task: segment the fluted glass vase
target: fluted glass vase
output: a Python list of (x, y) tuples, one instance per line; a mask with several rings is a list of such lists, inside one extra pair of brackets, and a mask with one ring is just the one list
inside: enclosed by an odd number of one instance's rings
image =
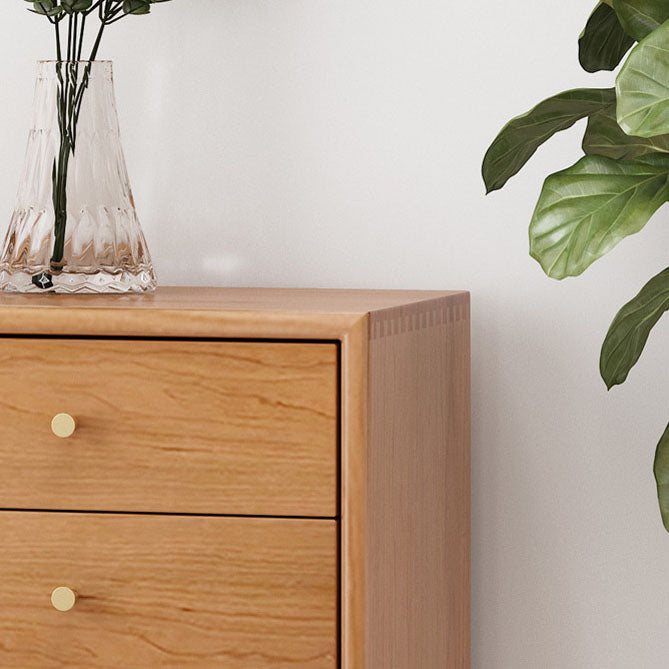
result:
[(111, 62), (67, 62), (43, 61), (39, 63), (32, 124), (16, 205), (3, 246), (0, 261), (0, 290), (14, 292), (117, 293), (154, 291), (156, 280), (150, 256), (135, 209), (120, 138)]

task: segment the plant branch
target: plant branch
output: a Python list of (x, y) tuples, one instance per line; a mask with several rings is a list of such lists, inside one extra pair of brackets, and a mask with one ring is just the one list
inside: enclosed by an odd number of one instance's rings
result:
[(97, 0), (89, 9), (83, 12), (82, 12), (84, 16), (87, 16), (94, 12), (99, 7), (103, 4), (104, 0)]
[(58, 22), (54, 22), (56, 42), (56, 53), (57, 61), (61, 62), (62, 60), (61, 38), (60, 35), (60, 21), (56, 21)]
[(78, 50), (77, 51), (77, 61), (81, 61), (82, 52), (84, 41), (85, 30), (87, 14), (82, 14), (80, 33)]
[(51, 24), (55, 23), (55, 19), (50, 16), (44, 6), (42, 2), (38, 2), (39, 6), (42, 10), (47, 19)]
[(68, 24), (68, 33), (67, 56), (67, 60), (69, 63), (72, 59), (72, 27), (73, 19), (72, 15), (69, 15)]

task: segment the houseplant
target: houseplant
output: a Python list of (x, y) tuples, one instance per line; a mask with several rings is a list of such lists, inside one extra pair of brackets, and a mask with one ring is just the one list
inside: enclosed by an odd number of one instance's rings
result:
[(120, 141), (111, 62), (96, 60), (105, 31), (125, 18), (150, 13), (153, 4), (168, 0), (21, 0), (30, 3), (29, 10), (47, 20), (55, 39), (55, 60), (39, 62), (32, 125), (17, 203), (0, 256), (0, 289), (19, 292), (141, 292), (153, 290), (156, 284), (152, 263), (136, 213)]
[[(627, 236), (639, 232), (669, 196), (669, 6), (666, 0), (608, 0), (597, 3), (579, 39), (579, 61), (586, 71), (614, 70), (622, 63), (615, 79), (615, 87), (574, 89), (557, 94), (510, 121), (499, 133), (485, 155), (482, 171), (488, 193), (504, 186), (526, 163), (541, 144), (556, 133), (587, 117), (582, 146), (584, 155), (574, 165), (547, 177), (529, 225), (530, 252), (548, 276), (558, 279), (578, 275)], [(623, 383), (642, 352), (653, 326), (669, 307), (669, 267), (651, 279), (615, 316), (602, 346), (599, 370), (608, 388)], [(654, 467), (660, 509), (664, 526), (669, 532), (669, 427), (665, 429), (657, 445)]]

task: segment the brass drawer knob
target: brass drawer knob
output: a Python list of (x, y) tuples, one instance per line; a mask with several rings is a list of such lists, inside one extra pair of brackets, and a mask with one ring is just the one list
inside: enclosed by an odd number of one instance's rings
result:
[(76, 427), (76, 423), (73, 417), (66, 413), (60, 413), (53, 417), (51, 424), (51, 427), (53, 434), (60, 438), (70, 438), (75, 431)]
[(59, 611), (64, 612), (70, 611), (74, 606), (76, 602), (76, 595), (73, 590), (64, 586), (55, 588), (51, 594), (51, 602), (54, 608)]

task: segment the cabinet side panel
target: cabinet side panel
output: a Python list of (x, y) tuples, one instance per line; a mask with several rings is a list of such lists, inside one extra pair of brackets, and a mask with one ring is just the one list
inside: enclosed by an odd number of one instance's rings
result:
[(370, 323), (369, 366), (369, 435), (367, 480), (367, 669), (465, 669), (469, 668), (470, 514), (470, 387), (469, 294), (461, 294), (417, 305), (373, 314)]

